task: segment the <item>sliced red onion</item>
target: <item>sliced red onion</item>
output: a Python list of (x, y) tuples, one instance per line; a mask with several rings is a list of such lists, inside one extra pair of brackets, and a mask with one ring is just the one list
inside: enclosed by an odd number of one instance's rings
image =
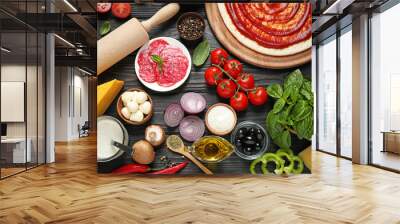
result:
[(164, 121), (167, 126), (172, 127), (177, 127), (183, 118), (184, 116), (184, 112), (180, 104), (175, 103), (171, 103), (173, 104), (168, 105), (164, 113)]
[(204, 135), (205, 129), (205, 125), (203, 121), (199, 117), (192, 115), (191, 115), (182, 119), (179, 126), (179, 130), (181, 137), (187, 141), (191, 142), (195, 141)]
[(180, 100), (180, 103), (184, 111), (190, 114), (197, 114), (201, 112), (205, 109), (206, 105), (206, 100), (201, 94), (193, 92), (188, 92), (184, 94), (183, 95)]

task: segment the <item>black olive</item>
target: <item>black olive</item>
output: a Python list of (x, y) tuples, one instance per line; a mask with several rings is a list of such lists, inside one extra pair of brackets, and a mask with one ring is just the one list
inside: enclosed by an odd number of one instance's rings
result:
[(252, 140), (247, 140), (243, 142), (247, 147), (254, 147), (256, 144), (256, 142)]
[(261, 144), (258, 142), (256, 142), (255, 145), (257, 147), (261, 147)]
[(254, 140), (253, 136), (250, 135), (245, 137), (246, 140), (250, 140), (253, 141)]
[(245, 148), (244, 149), (244, 153), (248, 155), (252, 154), (253, 149), (251, 147), (247, 147)]
[(256, 133), (258, 134), (262, 134), (264, 133), (260, 130), (262, 129), (257, 129)]
[(255, 148), (256, 151), (260, 151), (261, 149), (261, 147), (257, 146)]
[(240, 134), (246, 135), (247, 133), (247, 128), (240, 128), (238, 131), (239, 135)]
[(249, 133), (252, 133), (250, 134), (256, 133), (256, 129), (253, 127), (249, 129)]
[(263, 134), (257, 134), (256, 138), (257, 138), (258, 141), (262, 141), (264, 138)]

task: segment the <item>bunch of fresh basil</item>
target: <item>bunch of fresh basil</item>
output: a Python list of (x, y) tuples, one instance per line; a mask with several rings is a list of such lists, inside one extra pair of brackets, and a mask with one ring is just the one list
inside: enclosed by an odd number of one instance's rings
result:
[(287, 149), (291, 148), (291, 134), (295, 134), (300, 139), (304, 139), (311, 140), (313, 133), (313, 113), (314, 101), (311, 83), (311, 81), (304, 78), (300, 70), (298, 69), (286, 76), (283, 86), (275, 83), (267, 87), (268, 95), (276, 99), (273, 109), (267, 114), (266, 123), (267, 130), (274, 143), (281, 148)]

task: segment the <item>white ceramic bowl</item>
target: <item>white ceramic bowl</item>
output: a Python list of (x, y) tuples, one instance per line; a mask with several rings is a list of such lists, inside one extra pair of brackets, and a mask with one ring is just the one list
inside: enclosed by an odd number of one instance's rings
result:
[[(160, 92), (166, 92), (174, 90), (181, 86), (187, 79), (189, 77), (191, 69), (192, 63), (190, 54), (188, 50), (182, 43), (177, 40), (173, 38), (167, 37), (160, 37), (152, 39), (140, 48), (136, 55), (135, 62), (135, 71), (138, 78), (143, 85), (152, 90)], [(162, 39), (166, 41), (172, 46), (178, 47), (182, 50), (183, 54), (187, 57), (188, 61), (188, 68), (185, 75), (183, 79), (171, 86), (167, 87), (160, 86), (157, 82), (151, 83), (144, 81), (139, 75), (139, 70), (138, 57), (141, 52), (148, 48), (149, 44), (154, 41), (160, 39)]]

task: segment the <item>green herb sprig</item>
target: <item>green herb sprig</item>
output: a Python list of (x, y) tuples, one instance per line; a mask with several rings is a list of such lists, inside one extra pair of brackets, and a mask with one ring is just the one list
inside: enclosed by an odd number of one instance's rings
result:
[(160, 73), (162, 73), (163, 65), (163, 59), (158, 55), (151, 55), (152, 62), (153, 60), (157, 65), (157, 67)]
[(267, 86), (268, 95), (277, 100), (276, 101), (272, 110), (267, 114), (266, 123), (267, 131), (275, 144), (282, 148), (287, 149), (291, 148), (292, 143), (291, 140), (291, 134), (295, 134), (300, 139), (304, 139), (311, 140), (313, 133), (313, 115), (314, 99), (312, 90), (311, 81), (304, 78), (300, 70), (298, 69), (286, 76), (283, 86), (277, 83)]
[(111, 23), (108, 21), (106, 21), (101, 25), (100, 30), (100, 35), (103, 36), (109, 32), (110, 32), (111, 28)]

